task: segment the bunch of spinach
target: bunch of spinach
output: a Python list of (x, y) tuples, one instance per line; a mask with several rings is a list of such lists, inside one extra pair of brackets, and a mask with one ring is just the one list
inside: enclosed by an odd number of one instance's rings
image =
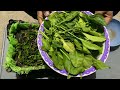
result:
[(92, 66), (94, 66), (97, 70), (100, 69), (105, 69), (110, 67), (100, 60), (97, 59), (97, 58), (101, 53), (102, 55), (103, 47), (103, 43), (104, 43), (106, 39), (104, 35), (104, 31), (103, 26), (107, 25), (106, 24), (103, 17), (100, 15), (96, 14), (92, 15), (88, 15), (83, 12), (77, 11), (64, 11), (62, 12), (55, 12), (48, 16), (48, 20), (44, 20), (44, 32), (41, 31), (38, 33), (42, 34), (42, 44), (43, 42), (42, 50), (46, 51), (50, 57), (53, 62), (55, 67), (60, 70), (61, 70), (65, 69), (68, 73), (68, 77), (71, 76), (75, 76), (82, 73), (86, 70)]

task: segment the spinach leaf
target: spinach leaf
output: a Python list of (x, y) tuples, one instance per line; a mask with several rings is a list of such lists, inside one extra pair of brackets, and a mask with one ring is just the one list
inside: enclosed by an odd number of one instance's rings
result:
[(44, 20), (44, 27), (48, 29), (49, 29), (50, 26), (51, 28), (51, 24), (49, 20)]
[(75, 75), (76, 75), (84, 71), (84, 69), (81, 65), (81, 67), (75, 67), (73, 66), (71, 61), (64, 55), (63, 54), (64, 61), (63, 59), (64, 63), (64, 67), (68, 73), (68, 74)]
[(88, 32), (92, 35), (101, 37), (102, 35), (102, 34), (93, 30), (92, 30)]
[(75, 52), (69, 53), (69, 57), (74, 67), (78, 67), (82, 66), (82, 62), (84, 58), (84, 54), (78, 53), (76, 50)]
[(80, 28), (85, 32), (89, 32), (91, 29), (91, 27), (86, 25), (88, 24), (81, 18), (78, 19), (80, 20), (76, 23), (75, 28)]
[(107, 39), (104, 37), (99, 37), (90, 35), (86, 33), (82, 33), (87, 37), (87, 39), (92, 41), (95, 42), (103, 42)]
[(100, 50), (102, 48), (100, 47), (95, 44), (94, 44), (91, 42), (80, 38), (80, 39), (82, 42), (83, 46), (84, 46), (89, 49), (92, 50)]
[(110, 67), (105, 64), (105, 63), (100, 60), (94, 60), (93, 65), (97, 70), (100, 69), (100, 70), (110, 68)]
[(46, 39), (42, 38), (42, 44), (43, 42), (42, 48), (43, 50), (48, 51), (50, 48), (50, 44), (49, 39)]
[(52, 55), (52, 59), (56, 68), (60, 69), (58, 70), (63, 70), (64, 69), (63, 60), (62, 54), (59, 52), (55, 53), (51, 53), (54, 55)]
[(86, 55), (85, 57), (84, 55), (83, 66), (86, 70), (87, 69), (90, 68), (93, 64), (93, 59), (91, 55)]
[(74, 39), (74, 43), (76, 47), (76, 49), (80, 50), (81, 52), (82, 50), (82, 43), (80, 42), (76, 39)]
[(83, 45), (83, 50), (82, 51), (86, 54), (91, 54), (91, 52), (84, 46)]
[(74, 52), (75, 50), (74, 44), (68, 41), (67, 42), (63, 40), (65, 39), (61, 39), (62, 43), (63, 43), (63, 47), (66, 51), (70, 52)]
[(78, 15), (79, 15), (79, 11), (74, 11), (70, 12), (68, 15), (67, 13), (67, 17), (61, 22), (58, 24), (61, 24), (65, 22), (71, 21), (73, 19)]

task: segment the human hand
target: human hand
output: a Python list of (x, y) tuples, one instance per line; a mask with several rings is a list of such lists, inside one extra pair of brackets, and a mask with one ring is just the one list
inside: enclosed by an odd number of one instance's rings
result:
[(39, 24), (41, 25), (42, 22), (45, 17), (50, 16), (48, 15), (52, 12), (50, 11), (37, 11), (37, 16)]
[(110, 20), (111, 21), (113, 17), (113, 11), (95, 11), (95, 14), (98, 13), (103, 15), (106, 23), (109, 24)]

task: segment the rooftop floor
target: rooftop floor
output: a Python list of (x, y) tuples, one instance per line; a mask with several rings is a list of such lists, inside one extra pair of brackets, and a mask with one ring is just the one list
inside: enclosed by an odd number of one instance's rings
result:
[[(2, 67), (2, 63), (4, 63), (5, 59), (5, 54), (7, 50), (8, 49), (4, 47), (7, 47), (8, 43), (8, 42), (6, 38), (6, 27), (8, 23), (9, 20), (12, 19), (18, 20), (22, 20), (30, 22), (35, 22), (36, 24), (37, 20), (33, 19), (33, 18), (23, 11), (0, 11), (0, 33), (1, 31), (0, 36), (0, 78), (3, 79), (16, 79), (16, 75), (15, 73), (11, 73), (5, 72), (7, 71), (3, 68)], [(111, 68), (111, 69), (102, 70), (98, 70), (96, 73), (96, 79), (120, 79), (120, 59), (119, 61), (120, 55), (120, 48), (118, 47), (119, 48), (114, 51), (110, 52), (108, 59), (106, 62)], [(114, 17), (114, 18), (120, 21), (120, 12), (115, 16)]]

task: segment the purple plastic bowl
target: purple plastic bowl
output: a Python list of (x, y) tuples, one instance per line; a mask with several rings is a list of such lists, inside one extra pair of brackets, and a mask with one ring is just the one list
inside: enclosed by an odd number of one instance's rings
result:
[[(37, 39), (37, 43), (39, 51), (43, 59), (48, 66), (55, 71), (60, 74), (66, 76), (68, 76), (68, 74), (66, 70), (59, 70), (53, 66), (53, 61), (52, 61), (47, 53), (41, 49), (42, 45), (42, 36), (39, 34), (38, 34)], [(110, 39), (108, 33), (108, 32), (105, 26), (104, 25), (104, 29), (106, 40), (106, 42), (102, 45), (104, 45), (103, 52), (98, 58), (100, 60), (105, 63), (108, 57), (110, 49)], [(97, 71), (96, 70), (92, 65), (91, 67), (83, 72), (82, 75), (79, 74), (74, 77), (80, 77), (83, 76), (81, 77), (87, 76)], [(45, 22), (43, 22), (40, 27), (38, 32), (41, 30), (43, 31), (44, 30), (43, 27), (43, 23)], [(89, 11), (81, 11), (87, 14), (94, 14)], [(47, 17), (46, 20), (48, 19)]]

